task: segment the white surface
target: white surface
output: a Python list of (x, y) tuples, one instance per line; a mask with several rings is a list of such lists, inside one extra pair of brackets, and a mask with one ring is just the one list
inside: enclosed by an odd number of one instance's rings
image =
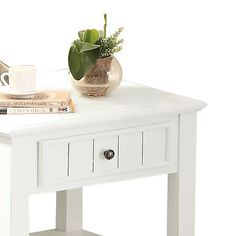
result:
[(45, 184), (62, 180), (66, 178), (68, 174), (68, 142), (63, 141), (59, 140), (55, 140), (51, 141), (41, 142), (39, 146), (39, 173), (40, 183)]
[[(29, 232), (29, 226), (30, 222), (29, 215), (29, 192), (28, 190), (31, 183), (37, 176), (37, 169), (35, 169), (34, 159), (37, 155), (37, 145), (29, 139), (25, 139), (24, 137), (19, 137), (21, 138), (12, 140), (11, 145), (11, 197), (11, 236), (25, 235), (28, 236)], [(29, 166), (31, 167), (29, 170)]]
[[(152, 125), (140, 126), (133, 122), (134, 128), (126, 128), (127, 124), (122, 121), (122, 128), (114, 129), (113, 125), (109, 125), (110, 131), (102, 131), (100, 126), (101, 131), (87, 134), (79, 135), (80, 130), (74, 129), (75, 136), (63, 129), (60, 132), (33, 136), (28, 137), (33, 144), (38, 140), (45, 139), (48, 141), (39, 141), (38, 154), (36, 153), (31, 157), (37, 169), (38, 177), (30, 179), (31, 185), (30, 192), (55, 191), (85, 186), (96, 183), (115, 181), (121, 178), (129, 178), (138, 177), (146, 171), (146, 175), (152, 175), (155, 170), (157, 175), (161, 169), (169, 170), (168, 173), (176, 170), (177, 161), (178, 129), (178, 121), (177, 117), (164, 117), (160, 120), (155, 120), (157, 124)], [(142, 137), (151, 130), (160, 129), (164, 127), (165, 131), (165, 135), (158, 138), (155, 137), (157, 136)], [(111, 160), (106, 160), (104, 156), (104, 152), (109, 149), (115, 150), (115, 157)], [(149, 163), (143, 165), (145, 158)], [(35, 171), (30, 167), (31, 174)], [(164, 149), (164, 153), (161, 153), (161, 149)], [(62, 138), (57, 138), (58, 135)], [(134, 175), (131, 175), (133, 170)]]
[(74, 177), (78, 177), (76, 178), (83, 176), (91, 175), (93, 170), (93, 139), (85, 139), (87, 138), (79, 140), (71, 141), (69, 145), (69, 156), (70, 154), (69, 163), (69, 176)]
[(11, 162), (12, 164), (11, 155), (11, 149), (9, 144), (2, 139), (0, 137), (0, 162), (5, 164), (0, 165), (0, 187), (1, 191), (0, 206), (0, 215), (1, 229), (1, 233), (4, 235), (10, 235), (11, 229), (11, 173), (12, 175), (11, 168)]
[[(189, 195), (189, 185), (185, 184), (190, 180), (190, 185), (194, 187), (194, 179), (192, 165), (195, 160), (195, 146), (191, 145), (195, 139), (196, 133), (190, 131), (195, 129), (195, 118), (196, 108), (191, 99), (185, 98), (185, 101), (191, 101), (191, 106), (188, 111), (194, 111), (194, 113), (185, 114), (186, 110), (182, 110), (179, 100), (180, 96), (175, 95), (171, 103), (172, 110), (165, 110), (160, 113), (156, 113), (156, 106), (150, 106), (151, 101), (145, 100), (142, 105), (134, 103), (134, 111), (131, 103), (128, 110), (121, 109), (121, 116), (114, 112), (116, 118), (109, 119), (105, 117), (97, 123), (98, 117), (102, 114), (100, 109), (95, 109), (96, 113), (92, 120), (86, 121), (83, 128), (84, 135), (81, 135), (82, 125), (78, 126), (78, 122), (72, 122), (66, 118), (60, 122), (60, 130), (53, 130), (47, 120), (39, 127), (31, 127), (31, 134), (19, 133), (17, 137), (13, 137), (11, 146), (12, 150), (12, 171), (11, 192), (11, 231), (7, 236), (29, 235), (29, 211), (28, 198), (30, 194), (37, 192), (70, 190), (57, 194), (57, 229), (69, 232), (75, 230), (82, 230), (82, 212), (79, 208), (82, 204), (82, 190), (73, 190), (92, 184), (147, 176), (163, 173), (167, 174), (174, 173), (178, 170), (181, 178), (170, 184), (170, 196), (177, 188), (178, 201), (174, 201), (169, 204), (169, 211), (170, 216), (168, 222), (169, 227), (176, 226), (180, 233), (171, 231), (168, 236), (194, 236), (194, 228), (193, 224), (194, 210), (189, 211), (188, 209), (194, 209), (194, 195)], [(70, 156), (74, 159), (77, 152), (73, 152), (75, 141), (79, 141), (78, 146), (81, 159), (73, 163), (87, 169), (85, 175), (70, 176)], [(137, 91), (150, 94), (151, 88), (129, 85), (123, 87), (124, 91), (128, 91), (128, 97), (138, 99)], [(104, 152), (109, 149), (113, 149), (115, 155), (110, 161), (104, 157)], [(160, 100), (165, 104), (168, 100), (166, 93), (161, 92)], [(123, 107), (123, 96), (117, 96), (117, 106)], [(177, 207), (179, 216), (173, 218), (171, 211), (175, 212)], [(118, 168), (123, 159), (130, 159), (124, 162), (124, 168)], [(189, 208), (186, 210), (183, 203), (186, 199)], [(195, 101), (199, 105), (198, 109), (204, 106), (204, 103)], [(148, 112), (143, 116), (144, 107), (148, 107)], [(177, 99), (180, 106), (173, 107)], [(93, 165), (93, 173), (89, 174), (90, 170)], [(70, 147), (72, 142), (72, 152), (70, 154)], [(83, 156), (83, 152), (91, 154)], [(104, 108), (111, 109), (107, 104)], [(79, 142), (85, 140), (85, 145)], [(179, 143), (179, 153), (176, 148)], [(51, 230), (52, 235), (57, 233)], [(112, 98), (107, 98), (108, 103)], [(135, 119), (134, 115), (140, 115)], [(151, 134), (149, 130), (155, 130)], [(27, 143), (27, 149), (23, 148)], [(184, 173), (192, 173), (192, 176)], [(188, 153), (190, 158), (187, 162)], [(128, 90), (134, 87), (135, 90)], [(5, 209), (7, 213), (10, 209)], [(158, 94), (155, 90), (154, 95)], [(189, 217), (188, 222), (185, 220)], [(139, 124), (147, 124), (144, 126)]]
[(195, 186), (196, 144), (196, 124), (197, 118), (195, 113), (191, 113), (180, 116), (179, 127), (179, 162), (178, 173), (169, 174), (168, 179), (168, 225), (167, 236), (191, 236), (195, 235)]
[(9, 96), (9, 97), (21, 99), (30, 98), (34, 96), (39, 93), (38, 91), (28, 92), (20, 92), (16, 91), (18, 92), (12, 90), (10, 86), (3, 86), (1, 87), (0, 88), (0, 92), (4, 94)]
[(119, 168), (122, 169), (134, 169), (142, 167), (143, 149), (142, 132), (132, 132), (134, 133), (130, 133), (124, 134), (119, 136)]
[(83, 193), (82, 187), (77, 189), (69, 190), (65, 191), (61, 191), (57, 192), (56, 198), (56, 229), (61, 231), (68, 232), (78, 231), (82, 230), (83, 222), (82, 215), (83, 217), (83, 203), (82, 199)]
[(32, 236), (99, 236), (99, 235), (86, 231), (82, 230), (84, 231), (70, 232), (65, 232), (53, 230), (49, 230), (51, 231), (38, 232), (40, 233), (33, 233), (29, 235)]
[(144, 132), (143, 138), (144, 142), (144, 148), (143, 152), (144, 154), (144, 158), (143, 162), (145, 166), (157, 165), (158, 163), (162, 163), (166, 162), (167, 158), (167, 128), (165, 127), (160, 127), (162, 128), (157, 128), (152, 130), (148, 130)]
[(104, 123), (104, 121), (110, 122), (121, 119), (132, 119), (143, 116), (154, 115), (159, 116), (171, 114), (176, 114), (199, 110), (205, 107), (206, 103), (196, 100), (176, 95), (151, 88), (131, 83), (124, 82), (117, 92), (108, 97), (98, 98), (88, 98), (80, 96), (76, 93), (73, 95), (74, 100), (77, 105), (77, 112), (71, 114), (31, 115), (1, 116), (0, 135), (11, 135), (30, 132), (32, 133), (34, 130), (41, 131), (45, 129), (50, 130), (57, 130), (62, 124), (65, 128), (73, 124), (79, 126), (90, 126), (96, 123)]
[(178, 119), (175, 117), (165, 122), (167, 123), (158, 124), (148, 129), (143, 132), (143, 163), (145, 167), (163, 164), (169, 162), (176, 162), (178, 158)]
[[(41, 134), (36, 133), (32, 136), (14, 138), (11, 145), (12, 151), (12, 162), (11, 167), (13, 171), (7, 170), (12, 173), (11, 190), (11, 206), (5, 209), (7, 213), (11, 208), (10, 225), (11, 230), (7, 236), (29, 235), (29, 209), (28, 200), (29, 194), (39, 191), (43, 192), (47, 190), (53, 191), (70, 190), (57, 193), (57, 216), (56, 221), (57, 229), (68, 232), (75, 230), (81, 230), (82, 226), (82, 189), (74, 190), (92, 183), (100, 183), (122, 179), (147, 176), (160, 173), (170, 174), (178, 172), (177, 179), (170, 183), (170, 195), (171, 201), (168, 210), (169, 216), (168, 221), (168, 225), (171, 231), (167, 236), (194, 236), (194, 193), (193, 195), (195, 175), (192, 166), (195, 165), (195, 140), (196, 132), (191, 132), (191, 130), (195, 131), (195, 125), (196, 117), (195, 112), (172, 117), (163, 116), (159, 124), (142, 127), (134, 124), (134, 128), (125, 128), (127, 124), (122, 120), (123, 129), (117, 130), (112, 130), (113, 124), (109, 124), (111, 130), (103, 133), (91, 134), (84, 135), (84, 140), (88, 140), (90, 136), (93, 141), (93, 146), (90, 145), (86, 147), (92, 150), (93, 157), (94, 173), (88, 178), (87, 174), (77, 179), (69, 176), (70, 142), (78, 139), (67, 135), (66, 129), (61, 130), (59, 135), (65, 138), (56, 138), (55, 134), (44, 134), (46, 141), (41, 141)], [(157, 162), (152, 155), (152, 160), (149, 164), (148, 168), (145, 166), (136, 166), (137, 170), (133, 169), (133, 156), (126, 164), (127, 171), (119, 170), (119, 159), (128, 158), (132, 155), (139, 157), (140, 161), (144, 160), (153, 154), (157, 153)], [(156, 129), (157, 127), (164, 130), (164, 135), (150, 135), (146, 139), (145, 132), (149, 129)], [(124, 143), (119, 143), (119, 136), (123, 137), (127, 135), (125, 140), (126, 144), (133, 146), (129, 152), (123, 151)], [(108, 160), (104, 157), (104, 152), (109, 149), (114, 150), (115, 154), (114, 159)], [(138, 135), (139, 139), (132, 138), (130, 130), (135, 130), (134, 134)], [(88, 161), (85, 155), (81, 161), (82, 165)], [(178, 161), (177, 159), (176, 146), (179, 142), (179, 146)], [(165, 148), (164, 152), (159, 152), (158, 145)], [(136, 146), (139, 151), (138, 153), (132, 153)], [(28, 147), (25, 151), (21, 146), (27, 144)], [(178, 208), (177, 217), (173, 217), (172, 213), (176, 212)], [(178, 201), (171, 195), (178, 194)], [(170, 158), (168, 154), (173, 152), (175, 156)], [(172, 231), (173, 226), (180, 231)], [(150, 154), (145, 151), (146, 148), (150, 149)], [(187, 210), (184, 204), (185, 200), (188, 205)], [(159, 155), (164, 156), (164, 160), (160, 159)], [(49, 233), (56, 234), (59, 232), (52, 231)], [(78, 137), (83, 141), (83, 136)], [(179, 129), (180, 133), (175, 132)], [(149, 142), (153, 145), (148, 146)]]
[[(118, 167), (118, 136), (105, 136), (107, 137), (96, 138), (94, 141), (94, 171), (95, 173), (114, 172)], [(105, 159), (104, 154), (105, 151), (109, 149), (111, 149), (115, 152), (115, 156), (110, 160)]]

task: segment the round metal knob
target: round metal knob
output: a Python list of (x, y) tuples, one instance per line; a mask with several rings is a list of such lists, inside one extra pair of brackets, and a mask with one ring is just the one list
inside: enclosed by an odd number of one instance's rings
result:
[(106, 150), (104, 153), (104, 157), (108, 160), (110, 160), (114, 158), (115, 154), (115, 152), (113, 150), (109, 149), (110, 150)]

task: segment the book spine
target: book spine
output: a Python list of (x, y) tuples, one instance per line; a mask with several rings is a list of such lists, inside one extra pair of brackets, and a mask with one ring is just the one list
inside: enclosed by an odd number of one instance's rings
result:
[(38, 108), (46, 108), (44, 107), (50, 108), (54, 108), (60, 106), (62, 107), (67, 105), (66, 102), (62, 101), (51, 101), (45, 102), (27, 101), (3, 101), (1, 102), (0, 103), (0, 107), (10, 107), (14, 108), (18, 107), (29, 108), (27, 107)]
[(13, 107), (9, 108), (1, 107), (0, 110), (0, 114), (33, 114), (37, 114), (54, 113), (68, 113), (73, 112), (73, 111), (70, 106), (66, 106), (68, 107), (49, 108), (48, 107), (46, 108), (11, 108)]

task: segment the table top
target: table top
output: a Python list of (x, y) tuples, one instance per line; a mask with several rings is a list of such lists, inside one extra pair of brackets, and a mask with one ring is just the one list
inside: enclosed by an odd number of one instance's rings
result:
[(80, 125), (88, 125), (101, 122), (110, 122), (115, 120), (129, 117), (131, 119), (140, 115), (154, 115), (158, 116), (180, 114), (200, 110), (206, 106), (204, 102), (190, 98), (173, 94), (145, 86), (124, 81), (118, 89), (112, 94), (106, 97), (94, 98), (84, 97), (73, 91), (72, 93), (72, 97), (77, 106), (77, 110), (75, 113), (65, 114), (44, 114), (10, 115), (0, 115), (0, 136), (10, 137), (21, 133), (27, 133), (28, 130), (33, 130), (34, 128), (41, 129), (46, 127), (52, 129), (58, 127), (66, 126), (67, 124)]

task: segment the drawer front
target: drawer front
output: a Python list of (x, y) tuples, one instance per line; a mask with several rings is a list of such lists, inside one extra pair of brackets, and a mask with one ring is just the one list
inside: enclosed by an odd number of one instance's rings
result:
[(119, 137), (119, 168), (122, 170), (132, 169), (136, 169), (142, 167), (142, 132), (130, 132), (132, 133), (121, 134)]
[(46, 141), (40, 142), (39, 147), (39, 182), (42, 184), (48, 184), (56, 182), (61, 181), (67, 178), (68, 174), (68, 143), (64, 141), (60, 140), (55, 140), (51, 141)]
[(143, 134), (143, 157), (144, 155), (143, 162), (144, 166), (156, 165), (160, 163), (163, 163), (167, 161), (166, 155), (167, 149), (166, 145), (167, 133), (166, 128), (162, 128), (158, 129), (159, 128), (155, 128), (152, 130), (146, 130)]
[[(38, 169), (39, 177), (39, 185), (43, 185), (68, 181), (71, 180), (95, 177), (102, 174), (108, 175), (120, 173), (127, 171), (159, 167), (171, 164), (177, 163), (178, 153), (178, 118), (176, 117), (156, 124), (133, 128), (116, 130), (108, 132), (64, 138), (50, 141), (43, 141), (39, 143), (39, 165)], [(107, 156), (107, 150), (113, 156)]]
[[(99, 173), (110, 172), (116, 170), (117, 170), (118, 166), (118, 136), (107, 136), (103, 137), (97, 138), (94, 140), (94, 173)], [(114, 152), (114, 157), (111, 157), (111, 159), (106, 159), (105, 152), (110, 150)]]
[(69, 146), (69, 168), (68, 166), (69, 172), (69, 176), (72, 177), (80, 177), (87, 176), (91, 174), (93, 169), (93, 140), (91, 139), (84, 139), (80, 140), (70, 141)]
[(143, 166), (145, 167), (163, 165), (168, 163), (172, 163), (177, 162), (178, 152), (178, 120), (176, 119), (169, 123), (158, 124), (152, 127), (148, 128), (143, 131)]

